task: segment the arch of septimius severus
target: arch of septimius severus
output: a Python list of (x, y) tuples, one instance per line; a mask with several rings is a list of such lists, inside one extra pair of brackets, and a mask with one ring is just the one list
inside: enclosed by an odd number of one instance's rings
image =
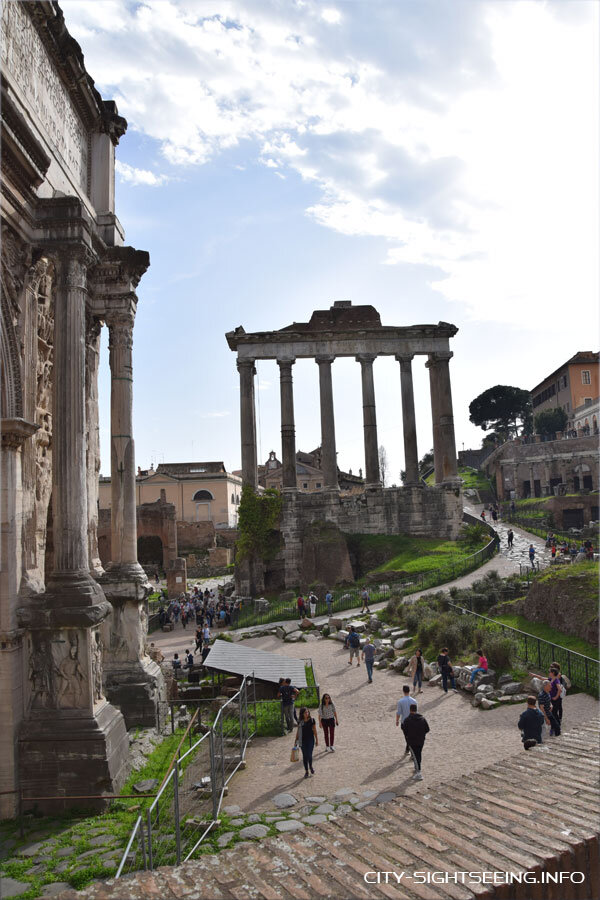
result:
[[(112, 102), (102, 100), (85, 68), (79, 45), (68, 35), (60, 8), (53, 2), (5, 2), (2, 6), (2, 225), (1, 440), (0, 699), (0, 818), (14, 811), (16, 794), (4, 793), (22, 787), (26, 796), (96, 794), (117, 789), (125, 776), (128, 745), (126, 726), (154, 723), (163, 682), (158, 668), (145, 654), (147, 579), (137, 560), (134, 449), (132, 434), (132, 336), (137, 303), (136, 286), (149, 265), (148, 253), (128, 247), (114, 209), (114, 153), (127, 125)], [(112, 563), (103, 572), (97, 550), (99, 446), (97, 384), (101, 327), (108, 327), (111, 388)]]
[[(287, 588), (302, 584), (302, 540), (305, 527), (316, 521), (330, 521), (347, 533), (408, 533), (456, 538), (462, 518), (462, 500), (457, 469), (449, 364), (452, 354), (448, 345), (458, 328), (446, 323), (400, 327), (382, 326), (379, 314), (372, 306), (353, 306), (348, 302), (337, 302), (328, 310), (315, 311), (308, 323), (296, 323), (276, 331), (247, 334), (241, 326), (226, 335), (230, 349), (236, 351), (240, 383), (240, 406), (242, 473), (244, 483), (258, 489), (254, 383), (256, 360), (276, 360), (280, 371), (280, 385), (283, 493), (281, 528), (284, 544), (285, 581)], [(362, 495), (347, 497), (339, 494), (332, 380), (333, 363), (337, 357), (354, 357), (361, 368), (366, 489)], [(298, 358), (314, 358), (319, 370), (319, 381), (323, 491), (302, 494), (297, 488), (292, 366)], [(399, 412), (403, 425), (406, 478), (404, 487), (384, 489), (380, 481), (373, 365), (378, 356), (394, 356), (399, 364)], [(412, 361), (418, 355), (425, 356), (429, 372), (435, 477), (435, 487), (426, 487), (419, 481)], [(248, 565), (238, 579), (240, 590), (250, 593), (260, 587), (260, 576)]]

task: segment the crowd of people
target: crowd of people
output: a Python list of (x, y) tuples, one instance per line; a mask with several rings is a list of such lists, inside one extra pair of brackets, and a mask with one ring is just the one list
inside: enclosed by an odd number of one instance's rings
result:
[(179, 598), (171, 601), (166, 606), (161, 604), (158, 613), (160, 627), (170, 624), (174, 627), (180, 623), (184, 630), (189, 623), (199, 626), (207, 624), (209, 628), (235, 625), (241, 601), (237, 600), (233, 601), (220, 594), (216, 596), (214, 590), (206, 589), (203, 593), (196, 585), (191, 592), (182, 593)]
[(594, 559), (594, 546), (592, 541), (588, 539), (579, 542), (579, 546), (574, 540), (569, 543), (564, 539), (557, 538), (552, 532), (548, 532), (545, 544), (546, 548), (550, 549), (552, 560), (563, 558), (570, 558), (572, 562), (579, 562)]

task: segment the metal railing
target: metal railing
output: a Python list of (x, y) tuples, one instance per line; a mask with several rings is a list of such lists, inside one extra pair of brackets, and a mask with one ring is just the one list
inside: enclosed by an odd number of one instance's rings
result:
[[(141, 869), (153, 869), (158, 866), (179, 864), (191, 858), (217, 821), (221, 805), (228, 783), (239, 768), (245, 766), (245, 755), (248, 742), (256, 732), (257, 720), (254, 677), (245, 677), (238, 692), (211, 715), (206, 718), (206, 724), (199, 727), (199, 709), (194, 713), (155, 798), (145, 812), (137, 818), (115, 877)], [(195, 725), (206, 731), (183, 753), (184, 744)]]
[(524, 663), (537, 667), (541, 674), (547, 672), (552, 662), (556, 661), (560, 664), (561, 670), (569, 679), (574, 686), (588, 693), (598, 696), (600, 683), (600, 661), (504, 624), (449, 601), (448, 605), (459, 613), (473, 616), (512, 639), (515, 643), (517, 658)]

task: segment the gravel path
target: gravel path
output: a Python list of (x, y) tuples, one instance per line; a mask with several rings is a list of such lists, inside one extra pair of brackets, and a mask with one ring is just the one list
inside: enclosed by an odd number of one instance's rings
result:
[[(329, 692), (337, 708), (340, 726), (336, 731), (336, 754), (326, 753), (321, 731), (314, 759), (315, 777), (304, 780), (302, 763), (292, 764), (289, 759), (294, 736), (254, 739), (247, 750), (247, 768), (236, 775), (230, 784), (226, 802), (250, 811), (272, 808), (272, 796), (288, 790), (298, 798), (315, 795), (331, 796), (339, 788), (391, 790), (397, 793), (411, 793), (419, 787), (411, 781), (412, 765), (403, 755), (404, 747), (401, 730), (395, 726), (396, 703), (407, 680), (396, 673), (375, 670), (373, 684), (368, 685), (364, 665), (349, 667), (347, 654), (339, 642), (326, 639), (303, 644), (284, 644), (273, 636), (245, 641), (255, 647), (295, 658), (311, 657), (322, 691)], [(423, 756), (424, 786), (449, 780), (523, 752), (516, 723), (524, 705), (503, 706), (487, 711), (470, 706), (471, 695), (464, 692), (444, 694), (439, 687), (429, 687), (425, 682), (423, 694), (417, 696), (420, 711), (427, 718), (431, 731), (427, 738)], [(598, 702), (588, 695), (578, 694), (566, 699), (564, 723), (566, 729), (597, 714)]]

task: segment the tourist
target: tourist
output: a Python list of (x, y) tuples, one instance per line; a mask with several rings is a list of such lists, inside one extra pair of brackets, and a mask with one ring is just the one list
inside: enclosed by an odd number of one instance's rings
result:
[(210, 652), (210, 645), (206, 643), (202, 650), (201, 657), (201, 664), (204, 666), (205, 661), (207, 657)]
[(350, 655), (348, 663), (351, 667), (353, 658), (356, 657), (358, 667), (360, 665), (360, 661), (359, 657), (360, 653), (360, 638), (354, 626), (350, 626), (350, 630), (346, 639), (346, 647), (350, 650)]
[(191, 669), (193, 668), (194, 664), (193, 654), (191, 653), (189, 649), (186, 649), (185, 652), (186, 664), (185, 662), (184, 668)]
[(326, 751), (335, 752), (334, 741), (334, 737), (335, 727), (339, 725), (336, 709), (329, 694), (324, 694), (322, 698), (319, 710), (319, 724), (323, 729), (326, 747)]
[(496, 509), (494, 508), (492, 511), (492, 518), (495, 526), (497, 524), (498, 520), (498, 513)]
[(409, 715), (404, 721), (401, 726), (403, 731), (413, 760), (415, 772), (413, 776), (413, 780), (422, 780), (421, 767), (422, 752), (426, 735), (430, 731), (429, 726), (425, 718), (418, 713), (416, 702), (410, 704)]
[(178, 653), (174, 653), (174, 656), (172, 662), (173, 672), (176, 679), (182, 668), (182, 664), (180, 659)]
[(310, 617), (313, 618), (315, 617), (316, 613), (318, 599), (314, 593), (315, 592), (311, 592), (308, 599), (309, 601), (310, 613)]
[(542, 689), (539, 693), (537, 698), (540, 709), (544, 716), (545, 721), (550, 730), (550, 736), (559, 736), (561, 732), (560, 724), (554, 715), (552, 708), (552, 702), (550, 694), (551, 690), (551, 684), (549, 680), (545, 680), (542, 685)]
[(553, 663), (548, 676), (551, 684), (551, 690), (550, 694), (552, 703), (552, 711), (559, 724), (562, 725), (563, 711), (562, 705), (563, 697), (566, 696), (566, 688), (560, 673), (560, 668)]
[(159, 578), (158, 569), (155, 573), (155, 580), (156, 584), (159, 584), (160, 579)]
[(159, 624), (161, 628), (166, 625), (168, 620), (168, 616), (164, 608), (160, 605), (158, 616)]
[(514, 500), (511, 500), (510, 505), (510, 511), (511, 515), (514, 515), (516, 510), (516, 505)]
[(297, 605), (299, 617), (300, 619), (304, 618), (305, 614), (305, 603), (304, 599), (302, 595), (300, 595), (297, 600)]
[(486, 522), (486, 518), (485, 509), (482, 509), (480, 516), (480, 517), (484, 523)]
[(184, 630), (186, 629), (187, 623), (187, 611), (185, 607), (186, 606), (182, 606), (180, 612), (181, 623)]
[(375, 650), (374, 646), (371, 642), (370, 637), (367, 637), (362, 652), (362, 658), (365, 663), (368, 679), (368, 683), (372, 683), (373, 669)]
[(331, 593), (329, 589), (328, 589), (325, 596), (325, 600), (327, 608), (327, 612), (329, 616), (332, 614), (333, 608), (333, 598)]
[(555, 543), (553, 543), (551, 549), (551, 555), (552, 561), (555, 561), (556, 557), (557, 548)]
[(203, 636), (201, 627), (197, 627), (195, 634), (195, 648), (194, 653), (198, 652), (201, 648), (202, 644)]
[(535, 566), (535, 552), (536, 554), (535, 548), (533, 544), (530, 544), (529, 551), (529, 557), (532, 568)]
[(314, 775), (313, 760), (313, 751), (315, 746), (318, 746), (318, 738), (315, 721), (311, 716), (308, 708), (302, 707), (299, 714), (299, 721), (296, 736), (296, 743), (301, 747), (302, 755), (305, 772), (304, 778), (309, 778), (309, 773)]
[(281, 679), (279, 684), (278, 697), (281, 701), (283, 715), (288, 733), (292, 731), (294, 727), (294, 703), (299, 693), (298, 689), (291, 684), (291, 678)]
[(362, 603), (361, 610), (361, 614), (365, 611), (370, 614), (369, 601), (370, 603), (370, 596), (365, 586), (361, 592), (361, 599)]
[(204, 628), (202, 633), (204, 646), (206, 647), (209, 646), (211, 637), (209, 625), (207, 624)]
[(476, 651), (479, 658), (478, 661), (478, 665), (472, 670), (470, 678), (470, 683), (473, 684), (476, 676), (482, 671), (485, 675), (488, 670), (488, 663), (487, 659), (484, 655), (481, 648)]
[[(403, 695), (397, 703), (396, 720), (396, 726), (405, 721), (409, 717), (411, 705), (418, 706), (416, 701), (410, 694), (410, 685), (403, 685)], [(407, 740), (406, 743), (405, 756), (410, 753), (410, 748)]]
[(455, 682), (452, 665), (451, 665), (448, 653), (448, 647), (443, 647), (439, 655), (437, 661), (439, 670), (442, 676), (442, 683), (443, 689), (446, 694), (448, 693), (448, 679), (450, 679), (452, 690), (457, 693), (458, 693)]
[(152, 660), (159, 664), (163, 662), (165, 658), (164, 655), (160, 649), (156, 648), (154, 642), (152, 642), (149, 649), (148, 654)]
[(424, 662), (422, 656), (422, 652), (421, 648), (418, 648), (413, 656), (410, 658), (407, 670), (407, 674), (413, 679), (413, 688), (419, 687), (419, 693), (423, 693), (422, 687), (423, 675), (423, 668)]
[(508, 549), (512, 549), (513, 547), (514, 534), (512, 529), (509, 529), (507, 536), (507, 539)]
[(536, 696), (529, 696), (527, 699), (527, 709), (521, 713), (518, 722), (518, 727), (521, 733), (524, 749), (528, 750), (537, 744), (542, 744), (542, 728), (544, 721), (544, 716), (541, 711), (536, 708)]

